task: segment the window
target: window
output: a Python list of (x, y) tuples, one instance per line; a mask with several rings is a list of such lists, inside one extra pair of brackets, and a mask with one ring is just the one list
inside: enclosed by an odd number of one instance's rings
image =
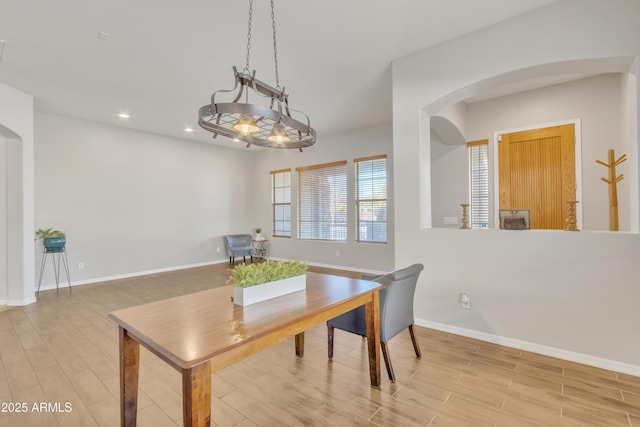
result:
[(272, 178), (272, 198), (273, 236), (284, 237), (291, 237), (291, 231), (291, 169), (270, 171)]
[(467, 143), (469, 158), (470, 194), (470, 224), (471, 228), (488, 228), (489, 217), (488, 204), (489, 206), (488, 196), (489, 192), (488, 173), (488, 140), (483, 140), (473, 141)]
[(387, 239), (387, 186), (386, 155), (364, 158), (354, 160), (356, 172), (356, 240), (362, 242), (386, 243)]
[(296, 168), (298, 183), (298, 238), (303, 239), (346, 241), (347, 237), (347, 208), (346, 161)]

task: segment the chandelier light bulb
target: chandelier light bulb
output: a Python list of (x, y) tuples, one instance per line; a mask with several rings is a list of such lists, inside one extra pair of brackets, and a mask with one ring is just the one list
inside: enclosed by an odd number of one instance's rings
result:
[(243, 135), (249, 135), (259, 131), (260, 130), (251, 116), (241, 116), (238, 120), (233, 126), (232, 128)]
[(272, 132), (267, 139), (269, 141), (275, 143), (281, 144), (289, 142), (290, 140), (289, 136), (287, 135), (285, 127), (280, 123), (275, 123)]

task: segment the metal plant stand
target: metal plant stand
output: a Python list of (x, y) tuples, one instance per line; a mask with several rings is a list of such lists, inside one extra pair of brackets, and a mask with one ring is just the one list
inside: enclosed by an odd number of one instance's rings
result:
[(253, 250), (254, 254), (253, 256), (257, 258), (265, 259), (266, 257), (267, 250), (264, 245), (269, 240), (265, 239), (262, 239), (258, 240), (254, 240), (252, 241), (253, 245)]
[(37, 295), (39, 294), (43, 275), (46, 264), (47, 259), (50, 253), (53, 259), (54, 270), (56, 282), (56, 290), (59, 290), (60, 267), (63, 263), (66, 274), (68, 282), (70, 293), (71, 291), (70, 276), (69, 271), (68, 262), (66, 254), (66, 250), (63, 248), (59, 250), (48, 250), (45, 248), (43, 255), (40, 271), (39, 283), (38, 284)]

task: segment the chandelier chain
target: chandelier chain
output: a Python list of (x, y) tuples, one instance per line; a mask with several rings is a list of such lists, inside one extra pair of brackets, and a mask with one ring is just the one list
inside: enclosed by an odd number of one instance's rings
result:
[(253, 0), (249, 0), (249, 13), (248, 26), (247, 41), (246, 64), (244, 70), (248, 75), (250, 72), (250, 52), (251, 44), (252, 22)]
[(271, 0), (271, 13), (273, 33), (274, 60), (275, 70), (276, 85), (276, 89), (280, 90), (279, 80), (278, 63), (277, 53), (276, 32), (276, 28), (274, 8), (274, 0)]

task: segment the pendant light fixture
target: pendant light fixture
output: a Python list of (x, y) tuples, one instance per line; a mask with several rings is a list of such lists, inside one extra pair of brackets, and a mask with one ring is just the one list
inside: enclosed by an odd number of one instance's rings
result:
[[(316, 138), (316, 132), (310, 125), (309, 116), (289, 106), (288, 95), (279, 84), (274, 1), (271, 0), (271, 16), (272, 22), (276, 86), (273, 87), (257, 79), (255, 70), (250, 73), (250, 58), (253, 0), (249, 0), (249, 13), (247, 43), (246, 64), (243, 72), (238, 72), (234, 65), (235, 86), (228, 90), (218, 90), (211, 95), (211, 103), (199, 108), (199, 125), (206, 130), (213, 133), (213, 139), (220, 135), (247, 143), (247, 147), (254, 145), (265, 147), (293, 149), (300, 149), (314, 145)], [(222, 93), (235, 93), (235, 98), (229, 102), (221, 102), (215, 98)], [(249, 103), (249, 94), (261, 103)], [(301, 119), (301, 121), (293, 117), (292, 112)]]

